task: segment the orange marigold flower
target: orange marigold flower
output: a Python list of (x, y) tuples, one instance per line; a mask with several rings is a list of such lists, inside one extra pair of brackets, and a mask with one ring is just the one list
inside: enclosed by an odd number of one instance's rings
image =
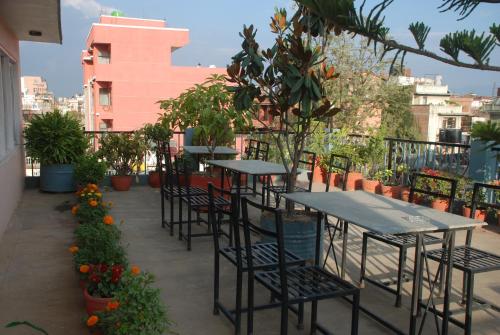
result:
[(71, 246), (69, 249), (69, 251), (73, 254), (77, 253), (79, 250), (78, 246)]
[(76, 205), (72, 207), (71, 211), (73, 215), (76, 215), (78, 211), (79, 207), (79, 205)]
[(81, 273), (88, 273), (90, 269), (89, 265), (81, 265), (79, 269)]
[(114, 220), (112, 216), (110, 215), (105, 215), (103, 219), (103, 223), (107, 225), (112, 225), (114, 222)]
[(90, 199), (88, 202), (91, 207), (97, 207), (98, 203), (95, 199)]
[(111, 301), (107, 303), (107, 305), (106, 309), (109, 311), (111, 311), (117, 309), (120, 305), (118, 301)]
[(131, 269), (132, 274), (135, 275), (139, 275), (141, 271), (139, 267), (137, 266), (132, 266)]
[(92, 326), (96, 325), (99, 320), (99, 318), (95, 315), (93, 315), (88, 318), (86, 323), (88, 327), (92, 327)]
[(98, 192), (94, 194), (99, 198), (103, 197), (102, 196), (102, 193)]

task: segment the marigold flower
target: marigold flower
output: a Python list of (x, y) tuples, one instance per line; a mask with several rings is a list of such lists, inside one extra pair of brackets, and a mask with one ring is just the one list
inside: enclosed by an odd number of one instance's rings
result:
[(103, 197), (102, 196), (102, 193), (98, 192), (94, 194), (99, 198)]
[(73, 215), (76, 215), (78, 211), (79, 207), (80, 206), (76, 205), (72, 207), (71, 211)]
[(96, 325), (99, 320), (99, 318), (95, 315), (93, 315), (88, 318), (86, 323), (88, 327), (92, 327), (92, 326)]
[(139, 275), (141, 271), (139, 267), (137, 266), (132, 266), (131, 269), (132, 274), (135, 275)]
[(107, 225), (112, 225), (114, 222), (114, 220), (112, 216), (110, 215), (105, 215), (103, 219), (103, 223)]
[(88, 273), (90, 269), (89, 265), (81, 265), (79, 269), (81, 273)]
[(77, 253), (79, 249), (78, 246), (71, 246), (69, 249), (69, 251), (73, 254)]
[(97, 207), (98, 203), (95, 199), (90, 199), (88, 202), (91, 207)]
[(109, 311), (111, 311), (117, 309), (120, 305), (118, 301), (111, 301), (107, 303), (107, 305), (106, 309)]

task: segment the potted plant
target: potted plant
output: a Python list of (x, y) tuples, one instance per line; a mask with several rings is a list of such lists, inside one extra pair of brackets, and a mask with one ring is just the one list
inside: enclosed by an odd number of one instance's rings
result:
[(381, 194), (385, 196), (391, 197), (395, 199), (400, 199), (401, 197), (402, 186), (398, 180), (394, 176), (393, 170), (388, 169), (376, 172), (375, 178), (380, 182), (381, 187)]
[(384, 163), (384, 158), (387, 151), (384, 139), (384, 132), (382, 129), (378, 131), (370, 130), (370, 135), (367, 139), (366, 144), (361, 149), (360, 156), (364, 158), (366, 171), (365, 173), (365, 177), (362, 182), (362, 187), (364, 191), (375, 193), (381, 193), (381, 187), (380, 176), (384, 176), (379, 174), (377, 179), (377, 174)]
[(145, 153), (147, 149), (143, 135), (139, 132), (133, 132), (131, 133), (110, 133), (103, 136), (100, 142), (100, 147), (98, 153), (104, 160), (114, 171), (115, 175), (111, 176), (111, 183), (114, 189), (118, 191), (129, 191), (132, 181), (132, 172), (139, 170)]
[(24, 131), (26, 151), (28, 156), (35, 160), (39, 161), (41, 165), (40, 172), (40, 190), (48, 192), (71, 192), (75, 190), (74, 171), (74, 163), (84, 154), (88, 147), (88, 141), (84, 134), (82, 124), (70, 114), (62, 114), (60, 111), (56, 110), (52, 112), (34, 116), (27, 125)]
[[(324, 81), (336, 79), (335, 68), (324, 58), (324, 51), (334, 26), (327, 24), (313, 13), (299, 6), (295, 14), (288, 17), (285, 9), (277, 9), (271, 20), (271, 30), (275, 37), (275, 44), (269, 48), (261, 48), (256, 40), (256, 32), (254, 26), (245, 27), (240, 35), (243, 39), (242, 50), (232, 58), (232, 63), (227, 69), (230, 85), (227, 89), (234, 94), (234, 104), (237, 110), (244, 111), (250, 110), (253, 119), (268, 131), (279, 130), (271, 134), (279, 152), (279, 157), (287, 173), (285, 180), (288, 192), (294, 192), (297, 181), (299, 162), (305, 148), (307, 139), (319, 128), (317, 121), (325, 121), (339, 112), (326, 97), (323, 86)], [(287, 214), (283, 217), (286, 248), (305, 258), (312, 258), (315, 242), (314, 238), (316, 229), (315, 219), (304, 212), (294, 212), (294, 204), (286, 200)], [(260, 121), (259, 116), (264, 101), (273, 119), (273, 124)], [(273, 225), (273, 218), (261, 216), (261, 224)]]
[(89, 153), (84, 155), (77, 160), (75, 164), (74, 177), (78, 187), (81, 188), (88, 184), (100, 184), (103, 180), (107, 171), (107, 166), (105, 162), (101, 161), (97, 155), (93, 153)]
[(328, 167), (329, 159), (328, 140), (328, 136), (325, 130), (325, 124), (322, 122), (318, 122), (316, 131), (312, 135), (308, 150), (317, 154), (317, 158), (315, 166), (315, 170), (313, 174), (313, 182), (319, 182), (326, 183), (327, 179)]
[(146, 143), (149, 151), (154, 151), (156, 154), (156, 165), (155, 170), (149, 171), (148, 176), (148, 182), (150, 186), (155, 188), (159, 188), (161, 184), (160, 181), (160, 163), (162, 158), (158, 146), (160, 142), (164, 142), (169, 141), (172, 135), (172, 132), (168, 124), (160, 121), (154, 124), (149, 124), (144, 125), (142, 131), (144, 135)]
[[(350, 132), (350, 129), (344, 127), (331, 133), (328, 139), (330, 150), (330, 154), (335, 154), (349, 157), (351, 162), (351, 170), (348, 175), (346, 183), (346, 190), (353, 190), (360, 189), (362, 185), (362, 173), (356, 170), (363, 164), (363, 160), (360, 155), (362, 150), (360, 145), (352, 142), (349, 136)], [(330, 179), (334, 184), (334, 186), (338, 186), (340, 182), (340, 176), (334, 172)]]
[[(424, 189), (438, 193), (450, 193), (449, 184), (445, 181), (437, 179), (429, 179), (419, 178), (416, 185), (420, 189)], [(417, 195), (419, 201), (425, 201), (430, 202), (430, 207), (442, 211), (448, 211), (450, 204), (449, 199), (436, 197), (428, 195), (420, 196)], [(423, 168), (421, 172), (428, 175), (435, 176), (445, 176), (439, 171), (428, 168)]]

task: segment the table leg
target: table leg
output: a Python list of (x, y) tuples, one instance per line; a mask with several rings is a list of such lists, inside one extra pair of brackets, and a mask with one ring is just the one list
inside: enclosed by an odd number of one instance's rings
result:
[(449, 233), (449, 241), (446, 252), (447, 261), (446, 268), (445, 287), (443, 307), (442, 330), (442, 335), (448, 335), (448, 328), (450, 313), (450, 299), (452, 280), (453, 261), (454, 253), (455, 235), (455, 231), (451, 230)]
[(341, 270), (341, 278), (344, 279), (345, 279), (345, 269), (346, 257), (347, 247), (348, 227), (349, 223), (346, 221), (344, 221), (343, 224), (343, 236), (342, 251)]
[(320, 261), (321, 244), (322, 230), (322, 218), (323, 216), (321, 212), (318, 212), (317, 215), (316, 239), (315, 248), (315, 265), (319, 267)]
[(220, 187), (224, 192), (224, 179), (225, 169), (223, 168), (221, 168), (221, 187)]
[(423, 243), (423, 233), (418, 233), (416, 236), (415, 259), (414, 270), (414, 276), (412, 290), (412, 294), (410, 324), (409, 334), (414, 335), (417, 330), (417, 324), (418, 310), (420, 309), (419, 302), (419, 293), (421, 282), (421, 278), (418, 274), (420, 273), (422, 264), (422, 258), (421, 251)]

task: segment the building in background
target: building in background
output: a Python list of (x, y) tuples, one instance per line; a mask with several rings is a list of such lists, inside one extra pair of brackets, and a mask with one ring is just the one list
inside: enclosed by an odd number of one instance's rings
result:
[(489, 103), (485, 103), (483, 107), (483, 111), (487, 114), (489, 119), (493, 121), (500, 121), (500, 88), (498, 88), (497, 91), (497, 96), (493, 98), (492, 99)]
[(225, 69), (211, 67), (181, 67), (172, 65), (172, 52), (189, 44), (189, 29), (168, 28), (165, 21), (102, 15), (98, 23), (92, 24), (86, 43), (86, 49), (82, 51), (81, 60), (83, 72), (85, 123), (86, 130), (107, 130), (124, 131), (138, 129), (146, 123), (151, 123), (156, 121), (161, 110), (156, 102), (161, 99), (174, 98), (188, 88), (203, 81), (213, 73), (226, 74)]
[[(462, 123), (462, 117), (465, 115), (462, 110), (462, 105), (451, 100), (451, 94), (449, 93), (448, 86), (443, 84), (441, 76), (436, 76), (432, 78), (426, 77), (417, 77), (399, 76), (398, 83), (405, 86), (414, 85), (414, 90), (412, 102), (412, 112), (415, 117), (416, 123), (420, 131), (422, 138), (427, 141), (439, 141), (441, 129), (454, 129), (457, 135), (461, 129)], [(441, 141), (445, 140), (441, 135)]]
[(61, 97), (57, 98), (56, 103), (56, 108), (65, 114), (70, 113), (78, 119), (83, 123), (85, 119), (84, 112), (84, 96), (81, 94), (76, 94), (71, 97)]
[(55, 107), (55, 103), (54, 94), (48, 90), (48, 85), (45, 79), (39, 76), (21, 76), (21, 93), (23, 117), (25, 121), (29, 121), (33, 115), (40, 114), (52, 111)]
[(475, 94), (468, 94), (464, 95), (454, 95), (450, 97), (450, 101), (457, 104), (461, 105), (463, 114), (461, 124), (461, 128), (462, 132), (468, 135), (470, 134), (471, 128), (474, 123), (487, 120), (489, 117), (488, 113), (484, 112), (484, 105), (490, 103), (492, 99), (489, 97), (479, 96)]

